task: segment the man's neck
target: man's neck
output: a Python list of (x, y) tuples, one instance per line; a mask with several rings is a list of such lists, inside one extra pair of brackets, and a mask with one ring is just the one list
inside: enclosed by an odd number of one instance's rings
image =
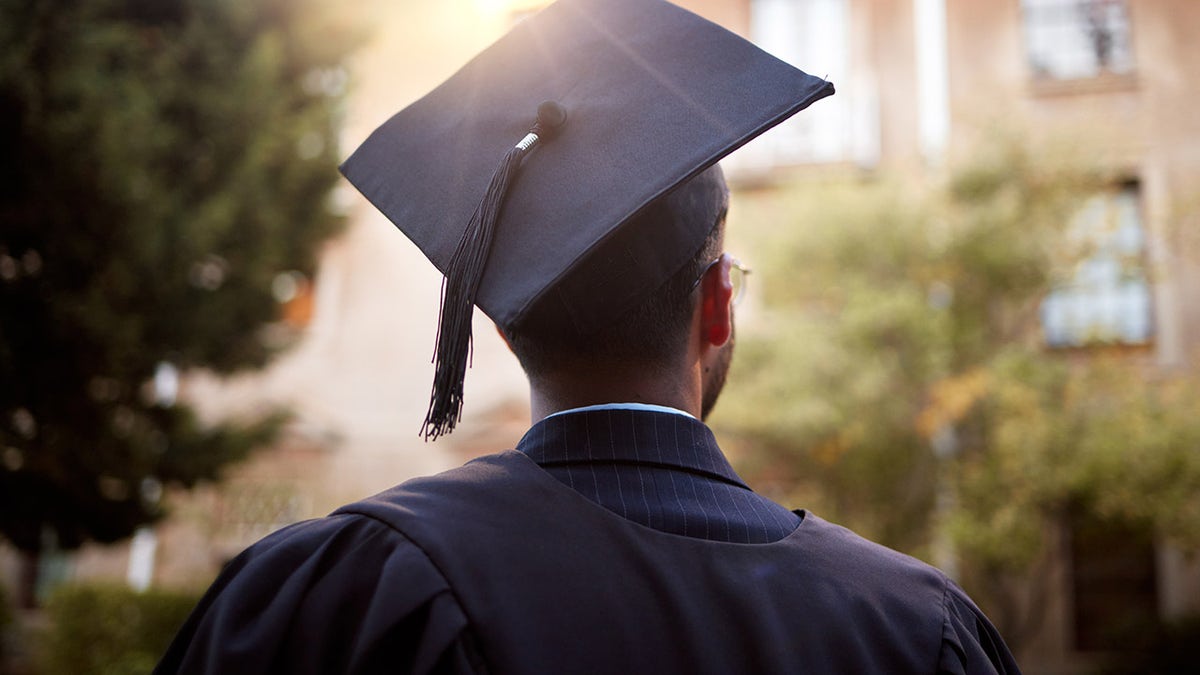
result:
[(636, 377), (627, 374), (595, 373), (585, 378), (559, 378), (549, 377), (531, 382), (531, 415), (533, 423), (558, 412), (590, 406), (618, 403), (629, 403), (662, 406), (682, 411), (698, 419), (700, 415), (701, 397), (699, 381), (692, 382), (692, 378), (676, 378), (639, 373)]

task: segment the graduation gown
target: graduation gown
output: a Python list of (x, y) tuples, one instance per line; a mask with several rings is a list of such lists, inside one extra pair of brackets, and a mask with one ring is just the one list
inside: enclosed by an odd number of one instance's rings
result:
[(1018, 673), (1003, 640), (972, 601), (940, 571), (802, 511), (788, 512), (744, 488), (722, 456), (706, 426), (682, 415), (634, 410), (595, 410), (550, 417), (532, 428), (515, 451), (485, 457), (437, 476), (415, 479), (321, 519), (286, 527), (251, 547), (228, 566), (188, 620), (155, 672), (201, 673), (483, 672), (506, 673), (710, 673), (755, 672), (850, 673)]

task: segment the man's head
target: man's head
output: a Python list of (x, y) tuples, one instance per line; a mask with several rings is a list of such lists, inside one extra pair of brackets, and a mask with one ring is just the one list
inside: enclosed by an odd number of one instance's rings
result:
[[(480, 308), (507, 332), (535, 384), (585, 356), (594, 383), (611, 363), (627, 369), (646, 364), (638, 374), (674, 371), (673, 354), (689, 361), (688, 405), (700, 413), (701, 355), (708, 359), (713, 335), (732, 333), (714, 293), (694, 290), (706, 312), (692, 313), (692, 335), (710, 334), (680, 348), (689, 308), (678, 301), (707, 261), (699, 246), (708, 228), (652, 227), (691, 209), (646, 205), (668, 193), (667, 202), (687, 200), (682, 184), (763, 132), (834, 91), (830, 83), (797, 70), (731, 32), (668, 2), (608, 2), (559, 0), (524, 21), (424, 97), (403, 109), (378, 128), (341, 167), (347, 178), (421, 248), (446, 277), (438, 323), (434, 383), (423, 432), (431, 440), (451, 431), (461, 416), (473, 309)], [(728, 260), (713, 268), (723, 280), (708, 291), (728, 285)], [(717, 210), (704, 218), (715, 223), (726, 198), (720, 187)]]
[[(727, 264), (710, 265), (721, 255), (725, 217), (728, 207), (728, 190), (719, 166), (714, 165), (650, 205), (630, 223), (629, 227), (650, 229), (683, 224), (692, 228), (706, 228), (708, 234), (699, 249), (660, 287), (648, 290), (637, 305), (597, 331), (582, 336), (578, 333), (512, 329), (503, 332), (535, 388), (550, 379), (573, 379), (583, 386), (600, 373), (642, 373), (654, 377), (670, 377), (686, 365), (694, 333), (698, 328), (698, 306), (707, 291), (707, 277), (728, 276)], [(723, 382), (732, 349), (731, 337), (721, 342), (720, 356), (705, 364), (704, 383), (706, 414)]]

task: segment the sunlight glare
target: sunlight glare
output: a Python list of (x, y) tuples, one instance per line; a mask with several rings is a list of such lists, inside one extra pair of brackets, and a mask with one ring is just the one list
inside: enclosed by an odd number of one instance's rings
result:
[(493, 18), (506, 13), (509, 11), (510, 0), (474, 0), (477, 12), (486, 18)]

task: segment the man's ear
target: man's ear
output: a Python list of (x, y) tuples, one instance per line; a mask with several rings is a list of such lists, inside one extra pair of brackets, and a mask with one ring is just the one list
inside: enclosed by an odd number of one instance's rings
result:
[(727, 255), (722, 254), (719, 263), (709, 268), (701, 281), (701, 337), (704, 344), (714, 347), (722, 347), (732, 336), (732, 311), (731, 307), (733, 290), (731, 275), (732, 259)]
[(504, 332), (499, 325), (494, 323), (495, 328), (497, 333), (505, 344), (509, 351), (514, 353), (511, 344), (508, 339)]

